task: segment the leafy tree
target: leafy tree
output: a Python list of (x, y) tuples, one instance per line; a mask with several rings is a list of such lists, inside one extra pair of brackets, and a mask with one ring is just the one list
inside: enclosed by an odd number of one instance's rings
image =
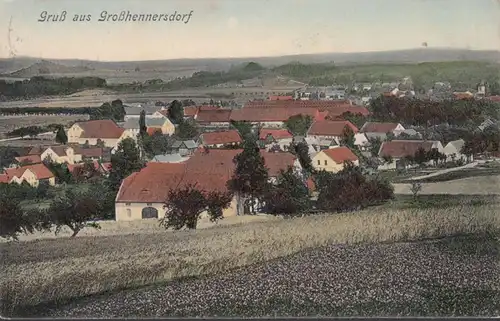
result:
[(415, 153), (414, 158), (415, 162), (421, 167), (423, 166), (423, 164), (429, 161), (428, 154), (425, 150), (424, 148), (420, 147)]
[(231, 120), (231, 126), (239, 132), (240, 135), (244, 140), (247, 136), (252, 135), (252, 125), (250, 122), (240, 121), (235, 121)]
[(182, 105), (178, 100), (173, 100), (175, 101), (172, 101), (168, 109), (168, 114), (170, 119), (176, 124), (181, 124), (183, 121), (184, 117), (184, 113)]
[(342, 146), (346, 146), (350, 148), (350, 149), (354, 149), (356, 148), (355, 143), (355, 135), (353, 131), (349, 126), (345, 126), (343, 130), (341, 140), (340, 142)]
[(140, 114), (139, 121), (139, 135), (143, 138), (146, 134), (147, 136), (146, 118), (146, 114), (145, 110), (142, 110)]
[(427, 154), (428, 159), (434, 161), (435, 166), (437, 166), (440, 159), (441, 159), (441, 155), (442, 155), (437, 149), (433, 148)]
[(383, 161), (387, 164), (389, 164), (393, 162), (393, 157), (390, 155), (383, 155), (382, 157)]
[(160, 226), (167, 228), (171, 228), (178, 230), (184, 227), (191, 229), (196, 229), (201, 213), (207, 211), (210, 217), (211, 221), (215, 222), (223, 217), (222, 214), (224, 209), (228, 208), (232, 199), (231, 193), (214, 191), (207, 193), (201, 190), (197, 189), (195, 185), (190, 184), (182, 188), (170, 191), (164, 207), (166, 211), (164, 218), (160, 219)]
[(96, 143), (96, 147), (103, 148), (105, 148), (105, 142), (102, 140), (101, 139), (97, 139)]
[(101, 176), (99, 175), (101, 175), (98, 169), (96, 169), (94, 162), (90, 161), (85, 161), (83, 165), (75, 168), (73, 174), (73, 178), (75, 182), (80, 183), (84, 183)]
[(291, 143), (289, 150), (292, 153), (297, 156), (305, 175), (304, 176), (308, 177), (314, 173), (314, 167), (312, 166), (312, 162), (311, 158), (309, 154), (309, 147), (307, 143), (305, 142), (300, 142), (298, 143)]
[(172, 137), (167, 135), (163, 135), (160, 131), (156, 131), (150, 137), (149, 135), (142, 137), (141, 141), (143, 149), (147, 156), (151, 158), (156, 155), (160, 155), (164, 154), (168, 152), (175, 139)]
[(303, 115), (301, 114), (299, 115), (295, 115), (286, 120), (285, 123), (286, 128), (295, 136), (305, 136), (307, 132), (312, 124), (313, 120), (311, 116), (307, 115)]
[(390, 132), (389, 131), (386, 135), (385, 141), (389, 142), (395, 139), (395, 137), (394, 133)]
[(73, 233), (70, 237), (72, 238), (76, 236), (83, 228), (87, 227), (100, 228), (99, 224), (94, 221), (100, 217), (101, 211), (101, 206), (97, 197), (99, 195), (99, 191), (90, 190), (81, 192), (82, 191), (76, 192), (71, 189), (67, 189), (64, 194), (53, 201), (48, 211), (50, 216), (50, 220), (55, 226), (56, 236), (64, 226), (69, 227)]
[(180, 123), (176, 128), (175, 136), (182, 140), (185, 140), (194, 139), (199, 135), (199, 131), (197, 125), (191, 120), (185, 120)]
[(363, 126), (366, 121), (366, 117), (361, 114), (354, 114), (350, 112), (346, 112), (342, 114), (340, 118), (349, 121), (357, 127), (360, 128)]
[(379, 137), (375, 137), (375, 138), (372, 137), (368, 139), (369, 143), (369, 148), (370, 152), (373, 157), (378, 157), (381, 145), (382, 145), (382, 141)]
[(281, 214), (287, 216), (292, 216), (306, 212), (311, 208), (311, 204), (309, 196), (309, 192), (307, 186), (299, 175), (295, 173), (292, 167), (288, 167), (286, 171), (281, 170), (280, 174), (277, 179), (277, 184), (270, 187), (268, 191), (263, 198), (265, 205), (266, 212), (272, 214)]
[(247, 139), (243, 145), (243, 150), (240, 154), (236, 155), (233, 161), (236, 165), (236, 167), (232, 177), (228, 182), (228, 189), (238, 195), (245, 197), (249, 197), (252, 205), (251, 208), (252, 213), (255, 213), (254, 203), (256, 199), (263, 196), (266, 190), (269, 176), (268, 175), (268, 170), (265, 166), (265, 162), (263, 157), (260, 153), (257, 143), (255, 139)]
[(63, 126), (60, 126), (57, 130), (55, 139), (56, 141), (57, 142), (61, 144), (67, 144), (68, 140), (68, 138), (66, 134), (65, 130)]
[(19, 233), (24, 233), (28, 232), (32, 233), (34, 229), (32, 224), (29, 221), (16, 200), (5, 197), (0, 197), (0, 237), (8, 239), (12, 239), (17, 240)]
[(130, 175), (134, 172), (141, 170), (145, 165), (140, 156), (139, 150), (135, 142), (132, 138), (126, 138), (120, 142), (116, 151), (111, 157), (111, 168), (109, 176), (109, 182), (113, 190), (117, 191), (123, 179)]
[(59, 184), (65, 183), (69, 183), (73, 182), (73, 177), (66, 164), (62, 164), (53, 162), (51, 159), (45, 159), (43, 163), (54, 175), (56, 180), (56, 183)]

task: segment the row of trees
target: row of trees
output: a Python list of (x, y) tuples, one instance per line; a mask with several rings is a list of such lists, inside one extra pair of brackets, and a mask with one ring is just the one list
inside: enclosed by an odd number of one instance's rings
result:
[(3, 100), (24, 99), (36, 98), (36, 97), (52, 95), (65, 95), (74, 93), (80, 90), (91, 88), (101, 88), (106, 86), (106, 80), (98, 77), (71, 77), (49, 78), (38, 76), (32, 77), (28, 80), (9, 82), (0, 79), (0, 92)]

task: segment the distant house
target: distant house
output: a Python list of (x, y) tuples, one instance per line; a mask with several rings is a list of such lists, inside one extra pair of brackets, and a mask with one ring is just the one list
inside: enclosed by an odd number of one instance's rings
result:
[(262, 143), (268, 150), (274, 146), (278, 146), (281, 150), (285, 151), (288, 147), (293, 141), (293, 136), (288, 130), (284, 129), (269, 129), (265, 128), (260, 130), (259, 139)]
[(156, 113), (158, 111), (162, 109), (159, 107), (124, 107), (125, 111), (124, 121), (126, 121), (130, 119), (139, 119), (142, 111), (146, 111), (146, 116), (148, 116), (156, 118), (160, 118), (165, 117), (164, 115)]
[[(436, 149), (439, 153), (444, 153), (444, 149), (440, 141), (435, 141), (407, 140), (395, 140), (388, 142), (383, 142), (379, 150), (379, 157), (382, 158), (387, 157), (391, 157), (392, 161), (389, 163), (385, 163), (379, 166), (379, 170), (396, 169), (403, 169), (407, 167), (405, 160), (405, 157), (409, 156), (413, 157), (420, 148), (427, 152), (431, 151), (432, 149)], [(430, 164), (431, 162), (427, 162)]]
[(229, 128), (230, 124), (230, 119), (231, 111), (230, 109), (226, 109), (206, 110), (200, 109), (197, 114), (195, 119), (198, 124), (203, 127), (222, 128)]
[(481, 123), (478, 127), (479, 130), (483, 131), (487, 128), (496, 124), (497, 123), (489, 118), (487, 119)]
[(176, 141), (172, 144), (171, 148), (174, 153), (178, 153), (182, 156), (190, 155), (191, 154), (198, 148), (198, 144), (193, 140), (187, 140), (183, 141)]
[(285, 101), (288, 100), (292, 100), (294, 99), (293, 96), (281, 96), (277, 95), (279, 96), (271, 96), (270, 95), (269, 100), (274, 101), (281, 100)]
[(349, 161), (353, 162), (354, 165), (359, 166), (359, 160), (357, 156), (347, 147), (337, 147), (333, 148), (327, 149), (322, 150), (315, 155), (312, 159), (312, 163), (313, 167), (317, 170), (323, 170), (335, 173), (342, 170), (344, 167), (344, 162)]
[[(159, 131), (165, 135), (172, 135), (175, 131), (175, 125), (171, 122), (169, 118), (164, 117), (160, 118), (161, 117), (154, 118), (149, 116), (145, 118), (146, 131), (150, 132)], [(135, 137), (139, 134), (140, 130), (139, 119), (132, 118), (128, 120), (124, 123), (123, 127), (130, 135)]]
[(351, 128), (351, 129), (355, 135), (358, 133), (358, 128), (349, 121), (331, 121), (327, 120), (323, 121), (314, 122), (309, 129), (306, 136), (320, 140), (329, 139), (329, 140), (334, 139), (337, 145), (340, 145), (343, 136), (344, 130), (347, 127)]
[(9, 183), (16, 183), (20, 184), (25, 182), (34, 187), (38, 187), (41, 182), (46, 182), (50, 185), (55, 186), (55, 176), (44, 164), (40, 163), (38, 164), (33, 164), (15, 168), (6, 169), (3, 175), (1, 175), (0, 182)]
[(308, 148), (308, 153), (310, 157), (313, 157), (320, 149), (320, 147), (319, 140), (315, 138), (311, 137), (296, 136), (293, 138), (293, 142), (297, 144), (299, 143), (303, 143), (307, 144)]
[(151, 162), (162, 163), (180, 163), (185, 161), (189, 159), (189, 157), (184, 157), (177, 153), (173, 153), (175, 154), (155, 155), (151, 161)]
[(215, 147), (220, 148), (229, 145), (236, 145), (242, 143), (242, 138), (237, 130), (227, 130), (225, 131), (206, 132), (200, 135), (200, 139), (201, 145), (208, 147)]
[(59, 145), (61, 146), (54, 146), (48, 147), (41, 153), (40, 158), (43, 160), (51, 159), (50, 160), (56, 163), (60, 163), (73, 164), (81, 161), (83, 157), (79, 154), (75, 153), (75, 149), (71, 147), (67, 146)]
[(460, 140), (450, 141), (444, 148), (444, 153), (447, 157), (447, 161), (451, 161), (460, 160), (467, 162), (468, 160), (472, 161), (473, 160), (472, 155), (468, 159), (467, 155), (461, 153), (461, 151), (464, 145), (465, 145), (465, 141), (462, 139), (458, 139)]
[(254, 125), (266, 128), (282, 128), (284, 124), (290, 117), (298, 115), (310, 116), (314, 120), (324, 120), (328, 113), (321, 112), (317, 109), (313, 108), (293, 107), (274, 106), (273, 108), (262, 108), (257, 105), (254, 107), (246, 107), (236, 110), (232, 110), (230, 119), (234, 121), (244, 121), (249, 122)]
[[(103, 175), (107, 175), (109, 171), (108, 164), (104, 163), (100, 163), (99, 161), (95, 160), (91, 162), (93, 163), (94, 168), (99, 174)], [(72, 175), (76, 175), (76, 170), (84, 167), (86, 163), (80, 163), (78, 164), (71, 164), (67, 165), (68, 170)]]
[(43, 162), (40, 156), (41, 155), (26, 155), (28, 156), (23, 156), (15, 157), (16, 162), (21, 165), (28, 164), (35, 164)]
[(453, 95), (455, 99), (459, 100), (463, 100), (470, 99), (474, 98), (474, 94), (468, 91), (464, 92), (454, 92)]
[(387, 136), (387, 133), (391, 133), (397, 136), (402, 133), (406, 129), (399, 123), (367, 122), (361, 127), (360, 131), (366, 135), (367, 139), (376, 138), (383, 140), (385, 140)]
[(136, 139), (136, 137), (131, 133), (118, 126), (113, 120), (90, 120), (92, 121), (77, 122), (70, 127), (67, 134), (69, 144), (78, 144), (82, 145), (87, 144), (96, 146), (100, 140), (105, 145), (103, 146), (112, 148), (116, 147), (120, 141), (126, 138), (131, 138)]

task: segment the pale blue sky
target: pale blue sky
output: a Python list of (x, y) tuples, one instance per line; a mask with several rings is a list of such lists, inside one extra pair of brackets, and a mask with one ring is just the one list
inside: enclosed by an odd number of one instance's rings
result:
[[(9, 21), (12, 17), (11, 48), (17, 55), (37, 56), (47, 58), (71, 58), (109, 60), (137, 60), (183, 58), (261, 56), (329, 52), (351, 52), (405, 49), (419, 47), (424, 41), (431, 47), (445, 47), (500, 50), (500, 0), (0, 0), (0, 57), (8, 57), (10, 52), (7, 38)], [(194, 12), (189, 23), (155, 22), (96, 22), (102, 10), (119, 13), (123, 9), (135, 13), (169, 14), (175, 11), (182, 13)], [(63, 10), (68, 12), (65, 22), (42, 23), (37, 21), (43, 10), (56, 14)], [(92, 14), (92, 22), (72, 22), (74, 14)]]

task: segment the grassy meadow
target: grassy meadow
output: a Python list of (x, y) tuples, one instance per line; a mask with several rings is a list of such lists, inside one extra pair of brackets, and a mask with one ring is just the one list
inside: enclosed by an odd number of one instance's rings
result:
[(494, 196), (474, 202), (475, 197), (457, 197), (446, 206), (437, 207), (421, 205), (441, 202), (435, 197), (421, 196), (419, 207), (407, 196), (385, 205), (354, 213), (309, 216), (292, 219), (272, 218), (263, 222), (219, 226), (193, 231), (168, 232), (161, 230), (142, 233), (139, 229), (128, 235), (86, 236), (70, 239), (42, 239), (24, 242), (0, 244), (3, 257), (0, 267), (0, 293), (2, 293), (3, 314), (10, 315), (34, 306), (51, 302), (59, 304), (89, 295), (162, 283), (180, 278), (207, 275), (222, 275), (232, 269), (291, 255), (303, 250), (334, 244), (366, 244), (404, 242), (500, 230), (500, 204)]

